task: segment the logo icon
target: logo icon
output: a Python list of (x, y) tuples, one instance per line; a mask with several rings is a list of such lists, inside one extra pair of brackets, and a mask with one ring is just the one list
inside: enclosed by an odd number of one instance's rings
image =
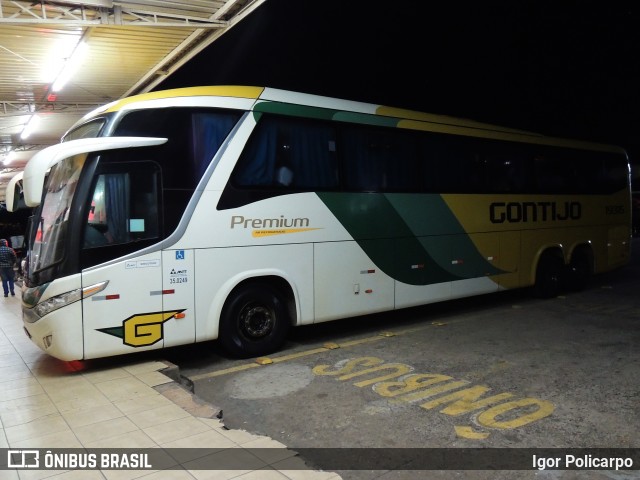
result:
[(185, 258), (185, 254), (184, 250), (176, 250), (175, 255), (176, 260), (184, 260)]
[(176, 310), (156, 312), (133, 315), (122, 322), (122, 326), (97, 329), (99, 331), (123, 339), (123, 344), (134, 347), (140, 347), (152, 345), (163, 339), (163, 324), (185, 309), (181, 310)]
[(7, 464), (8, 468), (39, 468), (39, 450), (8, 450), (7, 455)]

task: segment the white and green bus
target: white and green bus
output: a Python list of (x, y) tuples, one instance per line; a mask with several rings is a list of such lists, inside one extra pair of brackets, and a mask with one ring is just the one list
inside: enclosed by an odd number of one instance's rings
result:
[(631, 228), (630, 171), (626, 151), (616, 147), (560, 139), (471, 121), (269, 88), (217, 85), (155, 92), (118, 100), (86, 116), (65, 135), (61, 143), (37, 153), (26, 166), (22, 180), (26, 206), (37, 207), (29, 236), (28, 264), (22, 295), (24, 328), (29, 336), (43, 351), (63, 360), (88, 359), (217, 339), (232, 356), (264, 356), (281, 348), (291, 327), (527, 286), (541, 296), (554, 296), (563, 288), (583, 288), (591, 275), (623, 266), (629, 261)]

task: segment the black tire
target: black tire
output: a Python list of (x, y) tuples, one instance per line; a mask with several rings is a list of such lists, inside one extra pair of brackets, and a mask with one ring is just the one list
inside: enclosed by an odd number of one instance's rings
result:
[(231, 294), (224, 306), (220, 321), (219, 340), (223, 348), (231, 355), (235, 357), (244, 358), (260, 356), (272, 353), (280, 348), (284, 343), (290, 324), (285, 299), (279, 290), (265, 283), (254, 283), (241, 286)]
[(536, 272), (536, 277), (533, 292), (536, 297), (541, 298), (551, 298), (556, 296), (560, 293), (563, 282), (563, 275), (565, 271), (564, 262), (557, 256), (550, 254), (541, 256)]
[(576, 251), (572, 257), (569, 267), (570, 274), (569, 277), (568, 288), (573, 291), (580, 291), (585, 289), (588, 285), (591, 279), (593, 272), (593, 266), (589, 254), (584, 251)]

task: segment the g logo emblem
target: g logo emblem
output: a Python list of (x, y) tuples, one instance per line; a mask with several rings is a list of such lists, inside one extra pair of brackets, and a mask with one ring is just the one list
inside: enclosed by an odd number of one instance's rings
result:
[(115, 327), (100, 329), (97, 330), (123, 339), (123, 344), (134, 347), (142, 347), (152, 345), (163, 339), (163, 323), (185, 310), (174, 310), (163, 312), (155, 312), (143, 314), (137, 314), (125, 319), (122, 323), (122, 327)]

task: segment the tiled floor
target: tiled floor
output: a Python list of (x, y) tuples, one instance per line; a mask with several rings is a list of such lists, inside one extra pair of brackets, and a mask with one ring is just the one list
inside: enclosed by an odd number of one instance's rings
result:
[[(0, 448), (20, 449), (39, 448), (199, 448), (216, 449), (212, 455), (228, 456), (232, 452), (246, 451), (253, 458), (232, 470), (189, 470), (189, 462), (180, 463), (180, 469), (156, 470), (0, 470), (0, 478), (6, 480), (51, 478), (57, 480), (129, 479), (138, 478), (149, 480), (229, 479), (250, 480), (340, 480), (336, 473), (291, 468), (293, 462), (304, 463), (278, 441), (239, 430), (227, 430), (208, 408), (192, 409), (187, 407), (193, 396), (159, 371), (168, 366), (157, 361), (124, 362), (116, 367), (93, 369), (82, 362), (63, 362), (46, 355), (28, 340), (22, 328), (19, 297), (1, 298), (0, 309)], [(275, 448), (269, 459), (254, 454), (258, 448)], [(286, 469), (277, 468), (286, 459)]]

